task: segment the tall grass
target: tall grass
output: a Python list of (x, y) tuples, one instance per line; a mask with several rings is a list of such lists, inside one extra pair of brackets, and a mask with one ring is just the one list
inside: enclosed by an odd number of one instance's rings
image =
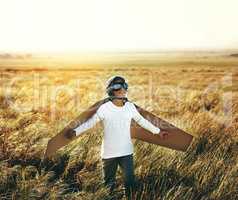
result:
[[(237, 134), (238, 122), (236, 101), (233, 101), (233, 123), (228, 126), (224, 123), (220, 123), (211, 117), (210, 113), (218, 113), (222, 111), (222, 100), (217, 92), (208, 96), (203, 95), (204, 82), (209, 84), (208, 80), (199, 74), (200, 72), (216, 79), (216, 70), (212, 68), (206, 72), (202, 68), (192, 69), (174, 68), (170, 78), (167, 68), (157, 68), (150, 69), (120, 70), (116, 72), (127, 76), (131, 85), (140, 84), (140, 89), (129, 89), (129, 98), (139, 104), (187, 131), (198, 136), (185, 153), (178, 152), (138, 141), (134, 141), (135, 168), (137, 189), (136, 194), (136, 199), (186, 200), (192, 199), (196, 200), (205, 199), (223, 200), (238, 199), (238, 159), (237, 155), (238, 145)], [(0, 184), (0, 199), (116, 199), (125, 199), (123, 185), (122, 171), (117, 172), (117, 187), (113, 194), (109, 195), (109, 191), (102, 184), (101, 161), (99, 157), (102, 132), (102, 126), (98, 129), (94, 128), (69, 145), (58, 152), (53, 158), (46, 160), (41, 160), (48, 140), (60, 130), (71, 120), (77, 116), (80, 112), (95, 101), (102, 98), (101, 85), (93, 87), (94, 79), (99, 78), (104, 82), (114, 72), (109, 70), (102, 73), (96, 69), (93, 74), (84, 70), (84, 75), (79, 71), (74, 72), (70, 71), (60, 72), (43, 71), (44, 79), (40, 86), (46, 84), (53, 87), (59, 84), (68, 85), (76, 92), (72, 95), (63, 92), (57, 98), (53, 108), (47, 92), (42, 100), (44, 103), (22, 113), (15, 110), (7, 103), (3, 91), (0, 96)], [(148, 100), (149, 93), (145, 95), (145, 99), (141, 99), (141, 90), (148, 91), (149, 80), (153, 77), (153, 87), (165, 83), (176, 89), (178, 83), (183, 87), (179, 102), (170, 99), (160, 98), (166, 90), (160, 90), (152, 96), (152, 101)], [(33, 94), (22, 93), (17, 95), (17, 91), (13, 92), (12, 103), (24, 101), (27, 105), (31, 106), (33, 99)], [(73, 81), (78, 77), (90, 76), (89, 82), (84, 81), (80, 89), (74, 86)], [(72, 101), (80, 95), (80, 108), (72, 107)], [(187, 81), (180, 78), (185, 75), (197, 82), (189, 86)], [(17, 89), (30, 84), (29, 80), (15, 85)], [(8, 78), (12, 78), (21, 72), (13, 72)], [(61, 110), (62, 106), (69, 108)], [(33, 72), (23, 72), (28, 74)], [(167, 74), (166, 78), (163, 73)]]

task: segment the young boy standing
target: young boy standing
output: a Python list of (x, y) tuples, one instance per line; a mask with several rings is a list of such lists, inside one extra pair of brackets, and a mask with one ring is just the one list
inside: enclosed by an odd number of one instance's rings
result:
[(110, 78), (107, 85), (107, 93), (111, 100), (101, 105), (96, 112), (91, 118), (81, 125), (74, 129), (74, 134), (77, 136), (83, 132), (93, 127), (97, 122), (102, 121), (103, 123), (104, 131), (102, 143), (101, 148), (101, 155), (103, 167), (103, 174), (104, 184), (110, 188), (111, 192), (115, 186), (115, 178), (118, 166), (119, 165), (123, 173), (126, 196), (129, 197), (133, 196), (135, 179), (134, 173), (133, 154), (133, 146), (131, 138), (130, 130), (131, 120), (135, 120), (139, 125), (148, 130), (154, 134), (159, 134), (161, 138), (165, 137), (167, 133), (161, 130), (146, 119), (138, 112), (134, 104), (128, 101), (126, 97), (127, 93), (128, 85), (125, 80), (122, 76), (115, 76)]

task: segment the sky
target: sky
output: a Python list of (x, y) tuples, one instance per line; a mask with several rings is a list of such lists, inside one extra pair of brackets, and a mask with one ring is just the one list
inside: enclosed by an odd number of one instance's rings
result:
[(148, 50), (171, 49), (207, 49), (238, 48), (238, 1), (236, 0), (0, 0), (0, 51), (52, 52), (104, 51), (131, 50)]

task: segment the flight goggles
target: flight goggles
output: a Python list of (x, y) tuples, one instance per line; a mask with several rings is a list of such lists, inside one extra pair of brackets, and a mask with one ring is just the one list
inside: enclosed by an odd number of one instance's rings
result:
[(110, 85), (110, 89), (115, 90), (121, 90), (119, 89), (124, 88), (126, 91), (128, 89), (128, 85), (125, 81), (125, 83), (116, 83), (111, 86)]

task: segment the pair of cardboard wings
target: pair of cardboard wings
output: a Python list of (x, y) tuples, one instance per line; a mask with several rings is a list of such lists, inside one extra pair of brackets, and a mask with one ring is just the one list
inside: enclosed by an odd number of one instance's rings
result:
[[(161, 139), (159, 135), (154, 135), (149, 131), (140, 126), (132, 119), (131, 126), (131, 138), (158, 145), (172, 149), (180, 151), (186, 151), (193, 139), (193, 136), (178, 128), (166, 121), (143, 109), (135, 104), (136, 107), (139, 113), (153, 124), (158, 127), (162, 130), (166, 130), (168, 133), (168, 137), (165, 139)], [(77, 138), (76, 136), (69, 138), (66, 135), (70, 129), (72, 130), (92, 117), (100, 106), (111, 99), (107, 98), (97, 102), (82, 113), (74, 120), (55, 136), (49, 140), (45, 153), (44, 157), (46, 158), (51, 156), (58, 150)]]

